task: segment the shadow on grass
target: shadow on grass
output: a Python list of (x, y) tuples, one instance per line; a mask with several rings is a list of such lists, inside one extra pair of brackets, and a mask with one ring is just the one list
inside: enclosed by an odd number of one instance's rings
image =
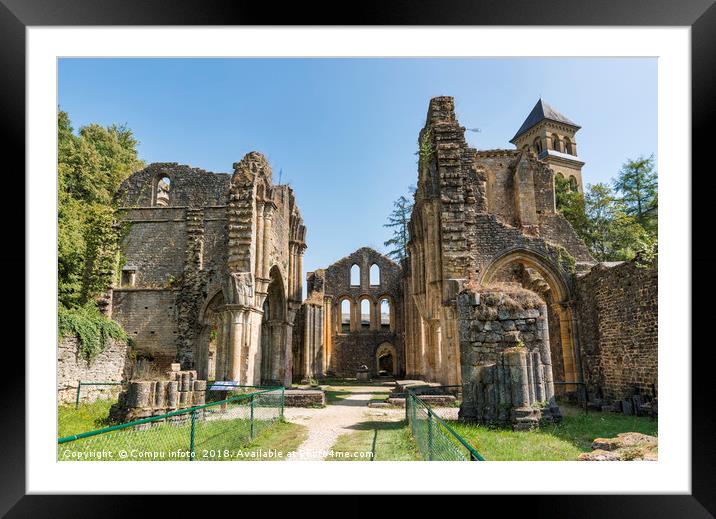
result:
[(398, 430), (402, 429), (407, 426), (405, 420), (397, 422), (391, 421), (371, 421), (361, 422), (357, 424), (347, 427), (347, 429), (358, 430), (362, 431), (369, 430)]

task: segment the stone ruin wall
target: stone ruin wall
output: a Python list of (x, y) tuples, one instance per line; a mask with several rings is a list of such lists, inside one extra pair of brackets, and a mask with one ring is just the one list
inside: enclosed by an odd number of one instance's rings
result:
[(506, 285), (498, 288), (464, 289), (457, 297), (463, 393), (463, 400), (459, 414), (461, 420), (486, 424), (512, 425), (517, 430), (530, 429), (546, 421), (557, 421), (562, 417), (555, 401), (546, 307), (540, 296), (515, 286)]
[(611, 266), (599, 265), (577, 279), (579, 319), (582, 349), (581, 355), (584, 376), (590, 395), (590, 401), (621, 402), (637, 394), (651, 398), (658, 389), (658, 274), (656, 265), (640, 267), (634, 260)]
[[(393, 362), (398, 374), (405, 374), (404, 343), (403, 339), (402, 270), (396, 263), (371, 248), (364, 247), (339, 260), (327, 268), (308, 273), (308, 297), (302, 306), (303, 324), (294, 344), (294, 358), (300, 358), (305, 364), (307, 357), (312, 377), (318, 378), (328, 374), (343, 377), (355, 377), (358, 370), (362, 365), (368, 366), (371, 375), (377, 375), (377, 351), (382, 344), (389, 343), (395, 352)], [(360, 330), (360, 301), (364, 295), (370, 300), (374, 312), (370, 330)], [(341, 302), (347, 298), (352, 301), (351, 331), (346, 333), (340, 332)], [(391, 301), (392, 324), (389, 330), (380, 330), (380, 300), (385, 297)], [(350, 285), (350, 269), (355, 264), (359, 265), (361, 277), (359, 286)], [(370, 285), (370, 268), (374, 263), (380, 268), (380, 286)], [(306, 376), (306, 369), (300, 370), (297, 374)]]
[(178, 333), (176, 306), (176, 291), (172, 289), (134, 288), (113, 290), (113, 297), (112, 318), (121, 324), (134, 345), (132, 349), (134, 358), (143, 361), (150, 361), (160, 371), (165, 371), (176, 358), (176, 344)]
[(457, 384), (460, 379), (459, 353), (454, 302), (451, 280), (473, 280), (487, 285), (491, 264), (511, 255), (528, 254), (545, 266), (564, 287), (561, 291), (568, 297), (574, 270), (595, 263), (587, 248), (564, 218), (554, 210), (554, 179), (548, 167), (528, 150), (475, 150), (468, 147), (461, 127), (455, 115), (453, 98), (439, 97), (431, 100), (425, 128), (421, 132), (420, 141), (426, 135), (432, 135), (434, 154), (421, 160), (416, 201), (411, 218), (409, 256), (405, 263), (407, 372), (412, 375), (447, 384)]
[[(119, 189), (115, 199), (122, 204), (121, 214), (128, 227), (122, 246), (125, 267), (134, 273), (133, 286), (117, 286), (113, 293), (112, 316), (122, 324), (134, 340), (139, 355), (156, 362), (158, 369), (164, 369), (177, 359), (185, 369), (193, 368), (200, 341), (204, 340), (202, 313), (210, 297), (223, 292), (222, 304), (233, 302), (233, 282), (228, 279), (231, 270), (248, 280), (251, 293), (249, 304), (255, 304), (260, 311), (268, 284), (274, 277), (268, 273), (274, 267), (280, 271), (287, 326), (291, 325), (301, 298), (301, 263), (305, 242), (305, 229), (291, 188), (285, 185), (272, 186), (270, 166), (263, 156), (252, 151), (234, 166), (234, 175), (212, 173), (174, 163), (152, 164), (128, 178)], [(232, 376), (242, 370), (246, 379), (258, 376), (258, 332), (254, 331), (242, 353), (241, 368), (236, 367)], [(163, 205), (155, 202), (158, 179), (170, 178), (168, 200)], [(252, 312), (252, 323), (246, 326), (258, 329), (261, 325)], [(229, 340), (228, 331), (221, 324), (222, 340)], [(290, 329), (282, 334), (290, 341)], [(266, 224), (266, 232), (257, 238)], [(231, 319), (223, 315), (222, 323)]]
[[(66, 336), (59, 342), (57, 352), (57, 391), (59, 403), (72, 403), (76, 400), (78, 382), (121, 382), (127, 379), (130, 364), (128, 359), (129, 347), (126, 342), (109, 339), (107, 347), (89, 362), (81, 356), (78, 339), (73, 336)], [(105, 399), (114, 398), (119, 390), (119, 386), (82, 386), (80, 397), (82, 402), (92, 402), (98, 399)]]

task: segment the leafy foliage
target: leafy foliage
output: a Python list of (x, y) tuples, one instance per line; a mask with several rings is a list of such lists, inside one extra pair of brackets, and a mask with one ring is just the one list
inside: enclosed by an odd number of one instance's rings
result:
[(144, 165), (137, 157), (137, 141), (127, 127), (114, 125), (106, 128), (94, 124), (81, 128), (78, 135), (74, 133), (67, 113), (59, 110), (58, 117), (58, 279), (59, 285), (58, 296), (60, 304), (68, 308), (82, 306), (105, 290), (111, 283), (117, 260), (117, 246), (120, 235), (114, 221), (115, 206), (113, 196), (123, 180)]
[(105, 347), (108, 338), (127, 339), (120, 325), (103, 317), (94, 303), (95, 299), (110, 287), (115, 277), (119, 262), (119, 242), (123, 228), (116, 224), (114, 195), (123, 180), (144, 165), (137, 157), (137, 141), (127, 127), (114, 125), (106, 128), (93, 124), (80, 128), (79, 134), (74, 133), (68, 114), (60, 110), (58, 116), (58, 310), (60, 337), (71, 334), (78, 336), (83, 354), (89, 360)]
[(127, 335), (119, 324), (106, 318), (95, 305), (91, 303), (83, 307), (68, 309), (60, 305), (58, 311), (58, 339), (72, 335), (76, 336), (80, 344), (80, 353), (87, 361), (91, 360), (106, 347), (109, 339), (114, 339), (124, 341), (128, 340)]
[(634, 259), (638, 255), (645, 257), (655, 254), (657, 239), (657, 183), (652, 156), (647, 159), (627, 160), (612, 188), (608, 185), (603, 183), (588, 185), (585, 195), (570, 189), (568, 182), (560, 177), (555, 177), (555, 192), (557, 209), (570, 222), (577, 233), (585, 242), (595, 258), (601, 261), (617, 261)]
[[(407, 257), (407, 245), (409, 238), (409, 224), (413, 206), (413, 201), (405, 196), (401, 195), (393, 204), (394, 208), (388, 217), (388, 222), (382, 226), (392, 229), (393, 233), (392, 237), (384, 242), (384, 246), (391, 248), (387, 255), (397, 261), (401, 261)], [(411, 193), (415, 193), (415, 187), (410, 186)]]

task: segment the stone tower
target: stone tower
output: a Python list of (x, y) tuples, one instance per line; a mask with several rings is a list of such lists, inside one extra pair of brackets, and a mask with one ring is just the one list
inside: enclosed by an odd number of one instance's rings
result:
[(511, 141), (518, 149), (530, 148), (543, 160), (548, 164), (556, 176), (560, 176), (569, 181), (573, 190), (583, 191), (583, 186), (581, 170), (584, 163), (578, 159), (576, 146), (575, 135), (580, 127), (540, 98), (535, 105)]

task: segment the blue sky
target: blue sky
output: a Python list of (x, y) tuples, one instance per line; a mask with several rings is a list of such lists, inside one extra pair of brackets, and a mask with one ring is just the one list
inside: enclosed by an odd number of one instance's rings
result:
[(464, 127), (481, 129), (466, 135), (469, 144), (479, 149), (513, 148), (509, 141), (540, 97), (581, 126), (576, 138), (585, 183), (607, 182), (616, 175), (625, 159), (657, 152), (657, 63), (655, 58), (369, 59), (72, 59), (59, 60), (58, 106), (68, 112), (75, 128), (94, 122), (104, 125), (125, 123), (138, 137), (140, 157), (147, 162), (177, 162), (216, 172), (231, 172), (232, 165), (253, 149), (264, 153), (272, 164), (275, 184), (280, 176), (294, 187), (308, 231), (304, 270), (309, 271), (326, 266), (363, 245), (384, 251), (382, 244), (390, 235), (383, 225), (395, 199), (417, 182), (417, 135), (424, 122), (430, 97), (448, 95), (455, 97), (457, 116)]

